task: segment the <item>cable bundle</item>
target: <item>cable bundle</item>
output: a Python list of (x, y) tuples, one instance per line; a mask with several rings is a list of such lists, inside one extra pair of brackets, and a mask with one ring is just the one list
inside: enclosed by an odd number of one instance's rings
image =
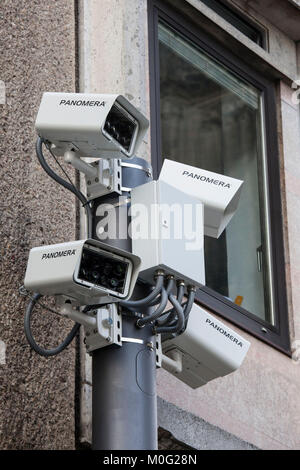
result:
[[(156, 283), (154, 288), (148, 296), (141, 300), (129, 301), (123, 301), (119, 303), (130, 310), (136, 310), (141, 307), (158, 305), (155, 311), (148, 315), (137, 320), (136, 325), (141, 328), (148, 324), (152, 324), (154, 334), (166, 333), (178, 335), (183, 333), (186, 328), (190, 311), (193, 305), (196, 290), (194, 286), (188, 286), (188, 299), (184, 306), (182, 303), (185, 287), (183, 280), (177, 282), (177, 293), (176, 298), (172, 293), (175, 283), (174, 276), (167, 276), (167, 283), (165, 287), (164, 282), (164, 274), (161, 270), (156, 273)], [(173, 307), (171, 310), (165, 311), (169, 299)]]

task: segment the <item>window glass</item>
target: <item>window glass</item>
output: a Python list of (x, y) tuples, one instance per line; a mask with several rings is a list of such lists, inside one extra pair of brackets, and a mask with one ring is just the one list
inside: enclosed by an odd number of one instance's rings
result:
[(233, 177), (244, 181), (239, 207), (228, 227), (218, 240), (205, 236), (206, 285), (210, 288), (239, 305), (254, 315), (270, 323), (274, 324), (269, 227), (266, 159), (264, 154), (263, 111), (263, 102), (260, 91), (249, 84), (162, 22), (159, 22), (160, 98), (162, 146), (162, 157)]

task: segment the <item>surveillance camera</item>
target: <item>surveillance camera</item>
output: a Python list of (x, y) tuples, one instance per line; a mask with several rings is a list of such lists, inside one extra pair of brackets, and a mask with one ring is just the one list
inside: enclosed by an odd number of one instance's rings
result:
[(162, 362), (162, 366), (192, 388), (197, 388), (218, 377), (224, 376), (233, 372), (240, 367), (250, 347), (250, 343), (222, 322), (211, 315), (204, 309), (194, 304), (189, 316), (189, 320), (185, 332), (178, 336), (169, 338), (167, 335), (162, 335), (162, 349), (163, 353)]
[(240, 196), (243, 184), (243, 181), (195, 167), (166, 159), (165, 158), (159, 178), (159, 180), (169, 184), (181, 190), (204, 204), (204, 234), (211, 237), (219, 238), (235, 213), (237, 209)]
[(80, 305), (102, 304), (126, 299), (131, 296), (139, 272), (140, 260), (137, 256), (95, 240), (89, 239), (38, 247), (30, 250), (24, 284), (27, 290), (45, 295), (64, 295), (72, 298)]
[(142, 140), (149, 125), (148, 121), (124, 96), (113, 94), (60, 93), (47, 92), (43, 94), (35, 125), (38, 135), (45, 140), (51, 142), (54, 153), (62, 155), (69, 150), (76, 150), (81, 157), (108, 158), (129, 158), (133, 157)]
[[(191, 285), (199, 287), (205, 285), (204, 245), (203, 222), (203, 204), (180, 190), (162, 181), (152, 181), (132, 189), (131, 194), (131, 213), (132, 219), (131, 224), (132, 252), (141, 258), (141, 266), (139, 276), (145, 282), (152, 283), (156, 269), (162, 269), (165, 273), (173, 276), (178, 280), (183, 280), (186, 286)], [(138, 230), (142, 227), (142, 231)]]

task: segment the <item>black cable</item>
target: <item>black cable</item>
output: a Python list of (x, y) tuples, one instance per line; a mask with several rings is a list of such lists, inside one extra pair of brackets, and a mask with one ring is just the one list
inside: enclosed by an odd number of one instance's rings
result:
[(189, 317), (190, 312), (193, 306), (194, 301), (195, 297), (196, 291), (195, 289), (191, 289), (189, 292), (189, 295), (188, 300), (185, 306), (184, 311), (185, 323), (183, 332), (186, 329)]
[[(92, 234), (92, 212), (88, 201), (84, 195), (77, 189), (44, 140), (38, 137), (36, 143), (36, 152), (39, 162), (46, 173), (59, 184), (61, 185), (73, 193), (82, 203), (85, 209), (87, 217), (87, 227), (88, 237), (91, 238)], [(55, 348), (47, 350), (39, 346), (34, 339), (31, 330), (31, 315), (34, 307), (41, 295), (36, 293), (35, 293), (31, 299), (26, 309), (24, 325), (26, 338), (33, 349), (39, 354), (43, 356), (48, 357), (56, 355), (63, 351), (71, 342), (79, 330), (81, 325), (76, 322), (72, 329), (63, 342)], [(70, 182), (67, 182), (53, 171), (46, 161), (43, 154), (43, 143), (47, 147), (50, 153)]]
[(163, 286), (164, 275), (162, 274), (157, 274), (156, 284), (154, 288), (150, 294), (146, 297), (142, 299), (130, 301), (131, 300), (124, 301), (120, 301), (120, 305), (126, 307), (130, 309), (133, 308), (133, 309), (139, 307), (146, 305), (154, 299), (160, 292)]
[(185, 288), (184, 284), (180, 283), (181, 284), (178, 284), (177, 296), (177, 300), (181, 305), (183, 297), (185, 289)]
[(54, 172), (47, 163), (44, 157), (43, 152), (42, 146), (46, 143), (42, 138), (38, 137), (36, 143), (36, 153), (39, 161), (42, 167), (47, 174), (58, 183), (73, 193), (80, 201), (84, 207), (86, 212), (87, 218), (87, 226), (88, 238), (92, 238), (92, 213), (91, 208), (86, 197), (76, 188), (72, 182), (70, 183), (66, 181)]
[(174, 324), (170, 324), (164, 323), (163, 325), (156, 328), (156, 333), (177, 333), (177, 335), (180, 335), (185, 332), (188, 323), (189, 315), (192, 309), (194, 302), (196, 293), (196, 289), (194, 287), (187, 289), (189, 290), (189, 294), (188, 299), (185, 305), (182, 309), (183, 313), (183, 324), (182, 321), (182, 317), (180, 317), (179, 321)]
[[(169, 311), (165, 313), (165, 314), (162, 318), (158, 320), (158, 325), (161, 326), (174, 326), (176, 318), (176, 309), (174, 308)], [(177, 302), (181, 304), (185, 289), (184, 284), (181, 283), (177, 285), (177, 297), (176, 295)]]
[(162, 288), (161, 293), (161, 302), (158, 308), (151, 314), (143, 318), (137, 320), (136, 325), (141, 328), (142, 327), (149, 323), (154, 322), (163, 312), (167, 304), (168, 300), (168, 295), (166, 289)]
[(166, 333), (174, 333), (181, 334), (185, 331), (187, 324), (189, 314), (193, 305), (194, 300), (195, 296), (195, 288), (189, 290), (189, 295), (188, 300), (184, 308), (184, 310), (175, 297), (169, 295), (169, 299), (175, 308), (178, 318), (176, 324), (171, 326), (158, 326), (155, 331), (157, 334)]
[[(166, 287), (166, 291), (168, 295), (170, 294), (173, 288), (174, 284), (174, 278), (172, 277), (171, 276), (168, 280), (167, 286)], [(149, 302), (147, 306), (149, 307), (157, 305), (161, 303), (161, 295), (156, 298), (150, 303)]]
[(49, 143), (50, 142), (46, 142), (45, 145), (47, 149), (56, 163), (64, 174), (72, 186), (75, 191), (77, 191), (77, 189), (73, 182), (69, 176), (68, 174), (60, 163), (59, 161), (53, 152)]
[(62, 352), (72, 341), (76, 335), (80, 328), (80, 324), (76, 323), (73, 327), (70, 332), (64, 340), (60, 345), (54, 348), (48, 350), (43, 348), (37, 344), (32, 334), (31, 327), (31, 320), (33, 309), (38, 300), (42, 295), (35, 293), (29, 303), (26, 310), (24, 323), (25, 335), (32, 349), (40, 355), (45, 357), (49, 357), (54, 356)]

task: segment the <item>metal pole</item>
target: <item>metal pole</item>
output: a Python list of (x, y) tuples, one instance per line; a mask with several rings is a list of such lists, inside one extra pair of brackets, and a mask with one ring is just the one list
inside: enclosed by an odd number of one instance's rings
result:
[[(157, 448), (157, 415), (156, 392), (156, 354), (155, 339), (149, 326), (141, 329), (136, 327), (134, 319), (123, 311), (123, 333), (123, 347), (111, 346), (94, 351), (92, 355), (92, 380), (93, 384), (92, 405), (92, 446), (94, 450), (152, 450)], [(137, 158), (123, 162), (131, 166), (122, 167), (122, 187), (131, 188), (149, 182), (151, 177), (146, 170), (150, 167), (145, 160)], [(126, 224), (125, 230), (128, 234), (127, 228), (130, 219), (121, 217), (122, 205), (119, 205), (120, 198), (109, 195), (95, 201), (93, 222), (94, 230), (94, 237), (97, 238), (96, 225), (97, 221), (96, 212), (100, 204), (108, 203), (114, 205), (117, 216), (117, 225)], [(131, 252), (131, 241), (128, 237), (121, 239), (113, 239), (101, 240)], [(134, 297), (143, 297), (149, 293), (150, 287), (136, 286)], [(131, 192), (124, 192), (125, 196), (129, 197)]]

